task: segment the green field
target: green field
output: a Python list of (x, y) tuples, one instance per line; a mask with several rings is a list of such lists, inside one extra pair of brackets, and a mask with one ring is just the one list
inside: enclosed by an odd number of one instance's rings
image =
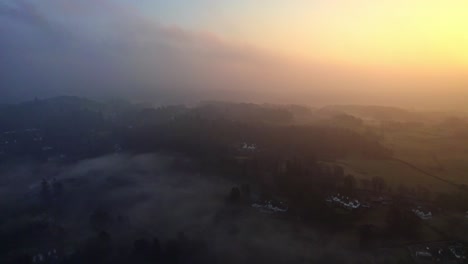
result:
[(395, 157), (412, 163), (425, 170), (431, 173), (460, 184), (468, 184), (468, 139), (462, 139), (454, 136), (448, 131), (434, 128), (427, 130), (423, 129), (410, 131), (386, 133), (384, 144), (393, 150)]
[(428, 222), (428, 224), (438, 230), (440, 230), (448, 237), (454, 238), (466, 241), (468, 240), (468, 220), (463, 214), (457, 213), (445, 213), (435, 217)]
[[(396, 129), (387, 129), (375, 128), (381, 135), (381, 142), (388, 148), (392, 150), (394, 159), (402, 160), (409, 163), (415, 167), (391, 159), (385, 160), (376, 160), (353, 157), (338, 161), (338, 164), (344, 167), (346, 172), (354, 175), (362, 179), (369, 179), (375, 176), (383, 177), (389, 186), (394, 189), (403, 186), (410, 188), (417, 188), (422, 187), (434, 192), (451, 192), (455, 190), (454, 185), (468, 184), (468, 138), (461, 138), (454, 135), (450, 128), (427, 124), (425, 126), (412, 128)], [(420, 170), (432, 175), (453, 183), (452, 185), (421, 172)]]
[(417, 188), (422, 187), (432, 191), (433, 192), (442, 192), (453, 191), (455, 187), (428, 176), (406, 165), (394, 160), (375, 160), (353, 159), (338, 161), (338, 164), (344, 167), (347, 174), (348, 173), (354, 175), (359, 179), (371, 179), (376, 176), (385, 179), (387, 186), (395, 190), (401, 186), (405, 186), (407, 188)]

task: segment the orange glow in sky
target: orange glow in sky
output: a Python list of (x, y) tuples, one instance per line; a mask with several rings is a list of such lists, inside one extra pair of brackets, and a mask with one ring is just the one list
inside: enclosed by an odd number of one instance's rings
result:
[(74, 87), (89, 86), (91, 90), (118, 89), (125, 91), (129, 87), (139, 87), (143, 94), (157, 94), (160, 87), (185, 95), (188, 91), (205, 95), (212, 93), (221, 98), (230, 92), (244, 99), (254, 100), (309, 103), (385, 103), (410, 105), (419, 104), (468, 107), (468, 0), (222, 0), (137, 0), (89, 0), (71, 1), (49, 0), (8, 0), (6, 4), (0, 4), (0, 30), (5, 37), (0, 38), (5, 64), (3, 76), (11, 98), (33, 93), (19, 92), (17, 87), (34, 87), (34, 93), (70, 93)]
[(468, 0), (344, 0), (310, 1), (303, 0), (287, 1), (273, 0), (271, 1), (225, 1), (212, 4), (211, 9), (196, 19), (194, 24), (217, 33), (225, 37), (259, 46), (266, 49), (298, 58), (358, 65), (381, 65), (436, 68), (461, 68), (468, 67)]

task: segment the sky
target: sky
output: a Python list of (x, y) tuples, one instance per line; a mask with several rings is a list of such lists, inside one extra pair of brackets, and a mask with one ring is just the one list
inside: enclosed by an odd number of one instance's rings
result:
[(3, 0), (0, 7), (0, 102), (68, 94), (97, 97), (117, 96), (135, 100), (153, 100), (163, 103), (185, 102), (210, 99), (309, 104), (380, 104), (435, 108), (456, 108), (468, 106), (468, 2), (463, 0), (352, 0), (257, 0), (226, 0), (163, 1), (159, 0)]
[(256, 1), (243, 0), (237, 1), (199, 1), (192, 5), (177, 1), (150, 1), (142, 2), (140, 7), (147, 10), (153, 16), (197, 30), (207, 30), (234, 39), (251, 42), (272, 50), (295, 55), (301, 58), (333, 60), (356, 63), (359, 58), (362, 63), (386, 63), (443, 64), (462, 66), (468, 66), (468, 37), (466, 33), (468, 2), (460, 0), (439, 1), (435, 0), (383, 0), (379, 1), (365, 0), (350, 1), (344, 0), (304, 0), (286, 1), (282, 0)]

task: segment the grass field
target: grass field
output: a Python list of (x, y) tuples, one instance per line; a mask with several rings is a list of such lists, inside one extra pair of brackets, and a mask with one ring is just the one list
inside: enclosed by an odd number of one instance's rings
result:
[(388, 186), (395, 190), (400, 186), (404, 186), (408, 188), (414, 188), (423, 187), (434, 192), (442, 192), (453, 191), (455, 187), (428, 176), (402, 163), (392, 160), (375, 160), (353, 159), (348, 159), (337, 162), (344, 167), (346, 172), (354, 175), (359, 179), (371, 179), (375, 176), (382, 177), (386, 182)]
[[(410, 243), (414, 243), (422, 241), (435, 241), (440, 240), (445, 238), (444, 235), (439, 232), (438, 230), (431, 227), (426, 220), (420, 224), (419, 235), (417, 238), (407, 238), (403, 237), (393, 238), (387, 238), (389, 243), (395, 245), (402, 245)], [(387, 230), (387, 217), (389, 213), (390, 207), (386, 206), (380, 207), (375, 207), (370, 210), (368, 210), (361, 215), (359, 220), (357, 221), (356, 226), (365, 225), (370, 224), (377, 228), (381, 230)]]
[(468, 220), (463, 214), (459, 213), (447, 213), (434, 217), (428, 224), (438, 230), (441, 230), (448, 237), (466, 241), (468, 241)]
[(393, 150), (395, 157), (412, 163), (424, 170), (448, 180), (461, 184), (468, 184), (468, 140), (455, 137), (449, 131), (433, 128), (431, 129), (421, 129), (409, 131), (392, 132), (385, 135), (384, 144)]
[(400, 162), (393, 160), (375, 160), (359, 158), (350, 158), (337, 162), (345, 168), (346, 172), (354, 175), (360, 178), (369, 179), (375, 176), (379, 176), (385, 179), (388, 185), (392, 188), (397, 188), (402, 185), (406, 187), (413, 188), (423, 187), (433, 192), (450, 192), (455, 190), (454, 185), (468, 184), (468, 139), (455, 137), (449, 128), (428, 125), (421, 127), (394, 130), (383, 130), (382, 133), (383, 138), (382, 143), (388, 148), (392, 150), (395, 158), (407, 162), (421, 170), (435, 176), (453, 183), (453, 185), (448, 184)]

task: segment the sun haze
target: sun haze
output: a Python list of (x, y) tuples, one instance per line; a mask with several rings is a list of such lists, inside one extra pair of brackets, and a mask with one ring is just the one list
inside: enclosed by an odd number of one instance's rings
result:
[[(0, 43), (5, 56), (3, 83), (8, 87), (6, 98), (19, 99), (42, 94), (73, 93), (73, 87), (86, 85), (92, 95), (127, 94), (131, 86), (133, 95), (145, 98), (156, 91), (169, 90), (167, 98), (181, 98), (180, 93), (206, 94), (221, 100), (224, 94), (236, 93), (240, 99), (271, 101), (278, 99), (304, 103), (344, 103), (342, 96), (352, 103), (365, 103), (370, 100), (408, 106), (413, 104), (423, 95), (426, 99), (423, 107), (457, 107), (466, 105), (462, 98), (467, 96), (468, 56), (468, 15), (468, 2), (460, 0), (411, 0), (373, 1), (369, 0), (291, 1), (215, 1), (211, 0), (187, 1), (82, 1), (78, 2), (49, 0), (39, 2), (24, 0), (6, 2), (0, 5), (1, 29), (3, 37)], [(56, 68), (63, 72), (52, 82), (49, 77)]]

